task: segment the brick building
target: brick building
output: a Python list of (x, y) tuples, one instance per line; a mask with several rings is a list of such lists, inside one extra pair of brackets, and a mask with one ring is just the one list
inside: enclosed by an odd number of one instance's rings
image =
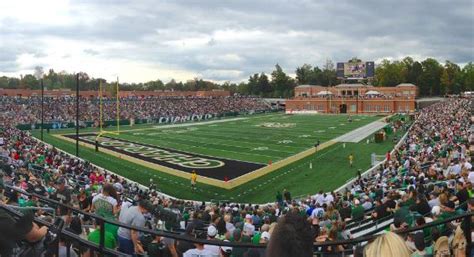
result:
[(332, 87), (327, 87), (311, 85), (303, 85), (295, 87), (295, 98), (286, 101), (286, 109), (288, 112), (295, 111), (316, 111), (322, 113), (383, 113), (406, 112), (413, 112), (415, 109), (415, 98), (418, 93), (418, 88), (412, 84), (400, 84), (395, 87), (377, 87), (360, 84), (342, 84)]

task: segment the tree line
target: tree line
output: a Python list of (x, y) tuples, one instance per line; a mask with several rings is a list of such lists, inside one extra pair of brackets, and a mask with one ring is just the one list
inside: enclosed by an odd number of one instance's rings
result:
[[(263, 72), (250, 75), (247, 81), (236, 83), (229, 82), (219, 83), (198, 78), (182, 82), (173, 79), (166, 83), (159, 79), (142, 83), (120, 83), (120, 90), (134, 90), (138, 91), (159, 90), (191, 91), (221, 89), (244, 95), (255, 95), (265, 97), (293, 97), (295, 86), (305, 84), (327, 86), (333, 86), (342, 82), (337, 77), (333, 61), (329, 60), (321, 67), (304, 64), (296, 69), (294, 78), (285, 73), (280, 65), (276, 64), (274, 70), (268, 75)], [(371, 84), (375, 86), (395, 86), (401, 83), (411, 83), (419, 86), (420, 96), (436, 96), (448, 94), (458, 94), (465, 91), (474, 91), (474, 65), (471, 61), (462, 67), (448, 60), (443, 64), (432, 58), (419, 62), (410, 57), (406, 57), (401, 60), (390, 61), (385, 59), (376, 65), (375, 77)], [(76, 81), (76, 75), (65, 71), (57, 72), (51, 69), (44, 73), (42, 67), (36, 67), (33, 74), (22, 75), (21, 78), (0, 76), (0, 88), (40, 89), (40, 83), (38, 78), (42, 77), (46, 89), (75, 89)], [(81, 90), (98, 90), (100, 81), (106, 86), (116, 82), (98, 78), (90, 77), (86, 72), (79, 73), (81, 81)]]

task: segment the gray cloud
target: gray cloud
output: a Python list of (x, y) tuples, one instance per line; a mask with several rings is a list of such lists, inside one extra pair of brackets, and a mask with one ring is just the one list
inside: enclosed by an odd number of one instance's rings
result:
[(93, 49), (87, 48), (89, 49), (84, 49), (83, 52), (87, 54), (92, 55), (94, 56), (99, 54), (99, 52)]
[(14, 18), (0, 19), (0, 32), (5, 40), (0, 45), (7, 52), (0, 55), (0, 72), (15, 71), (16, 58), (23, 53), (42, 54), (41, 47), (47, 47), (45, 37), (73, 40), (86, 45), (82, 53), (93, 56), (99, 55), (104, 58), (137, 61), (160, 65), (165, 68), (187, 71), (207, 79), (239, 81), (256, 72), (270, 72), (277, 62), (288, 72), (293, 73), (296, 67), (306, 63), (322, 66), (327, 58), (337, 61), (344, 61), (354, 56), (367, 60), (379, 60), (383, 58), (400, 58), (409, 55), (419, 58), (434, 57), (440, 61), (449, 60), (459, 63), (465, 63), (474, 60), (474, 19), (472, 13), (474, 8), (472, 0), (446, 1), (409, 0), (389, 1), (314, 1), (310, 0), (294, 1), (281, 0), (265, 1), (222, 1), (218, 0), (196, 1), (179, 0), (145, 1), (102, 1), (82, 0), (76, 2), (70, 9), (71, 20), (80, 20), (69, 24), (38, 25), (15, 20)]

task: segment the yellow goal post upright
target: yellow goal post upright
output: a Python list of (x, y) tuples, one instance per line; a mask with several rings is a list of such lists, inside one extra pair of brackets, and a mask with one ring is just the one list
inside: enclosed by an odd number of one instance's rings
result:
[(98, 141), (101, 136), (106, 134), (119, 135), (120, 133), (120, 107), (119, 86), (119, 79), (117, 76), (116, 89), (116, 121), (116, 131), (106, 130), (104, 130), (103, 125), (104, 110), (103, 105), (103, 91), (104, 89), (102, 85), (102, 81), (100, 79), (99, 84), (99, 93), (98, 91), (99, 99), (99, 132), (96, 137), (96, 151), (98, 146), (97, 145)]

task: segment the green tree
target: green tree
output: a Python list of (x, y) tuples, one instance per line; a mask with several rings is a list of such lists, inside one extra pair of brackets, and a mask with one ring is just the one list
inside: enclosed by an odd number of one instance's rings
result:
[[(324, 76), (323, 71), (317, 66), (313, 68), (311, 75), (309, 79), (309, 83), (312, 85), (319, 85), (323, 84)], [(336, 75), (335, 70), (329, 70), (326, 75), (328, 83), (333, 82), (335, 85), (337, 78), (336, 80)]]
[(259, 75), (260, 74), (256, 73), (249, 77), (247, 85), (247, 94), (253, 95), (257, 95), (259, 94), (258, 89), (258, 85)]
[(448, 93), (447, 94), (459, 93), (460, 92), (455, 92), (455, 86), (454, 86), (456, 78), (461, 71), (461, 68), (456, 64), (449, 61), (446, 61), (441, 77), (441, 88), (442, 94)]
[(421, 76), (423, 72), (422, 64), (417, 61), (415, 61), (412, 66), (408, 73), (407, 81), (405, 82), (411, 83), (415, 85), (419, 85)]
[(463, 78), (462, 85), (463, 85), (461, 89), (463, 91), (474, 91), (474, 64), (471, 62), (470, 62), (464, 66), (462, 70), (462, 74)]
[(308, 84), (310, 84), (311, 79), (313, 71), (312, 70), (312, 66), (308, 64), (303, 64), (303, 66), (299, 67), (297, 67), (296, 72), (296, 80), (299, 85)]
[(153, 91), (156, 90), (161, 90), (165, 89), (165, 87), (162, 81), (158, 79), (154, 81), (151, 81), (144, 83), (144, 89), (147, 90)]
[(320, 81), (322, 86), (334, 86), (337, 84), (337, 80), (336, 71), (334, 67), (334, 65), (332, 61), (328, 59), (325, 64), (322, 71), (321, 77), (321, 81)]
[(241, 95), (249, 95), (250, 89), (248, 83), (242, 82), (237, 86), (237, 93), (239, 93)]
[(272, 88), (267, 75), (266, 74), (262, 72), (259, 77), (258, 80), (258, 92), (260, 96), (270, 96), (272, 91)]
[(452, 91), (452, 82), (449, 77), (449, 75), (447, 69), (443, 68), (442, 69), (442, 74), (441, 72), (440, 82), (441, 94), (447, 94), (450, 88), (451, 88)]
[(9, 86), (8, 87), (9, 82), (9, 78), (6, 76), (1, 76), (0, 79), (0, 88), (8, 88)]
[(22, 84), (24, 88), (31, 89), (39, 89), (40, 87), (39, 81), (36, 78), (36, 77), (31, 74), (27, 74), (22, 78), (21, 83)]
[(223, 90), (229, 91), (231, 95), (232, 95), (238, 92), (238, 85), (234, 83), (232, 83), (228, 81), (225, 82), (219, 87)]
[[(405, 82), (407, 71), (406, 67), (407, 63), (397, 61), (391, 62), (385, 58), (376, 68), (376, 78), (377, 86), (388, 86), (390, 87), (395, 86), (403, 82)], [(405, 60), (405, 61), (409, 62), (409, 59)]]
[(10, 78), (9, 77), (8, 82), (7, 88), (13, 89), (20, 88), (20, 79), (16, 78)]
[(437, 60), (432, 58), (428, 58), (422, 62), (423, 72), (420, 78), (419, 86), (420, 90), (420, 95), (425, 96), (437, 96), (441, 94), (441, 85), (440, 80), (442, 72), (442, 67)]
[(279, 64), (276, 64), (275, 69), (271, 74), (272, 78), (271, 84), (274, 89), (274, 93), (273, 96), (276, 97), (292, 97), (294, 94), (295, 81), (293, 79), (286, 75), (286, 74), (282, 69)]

